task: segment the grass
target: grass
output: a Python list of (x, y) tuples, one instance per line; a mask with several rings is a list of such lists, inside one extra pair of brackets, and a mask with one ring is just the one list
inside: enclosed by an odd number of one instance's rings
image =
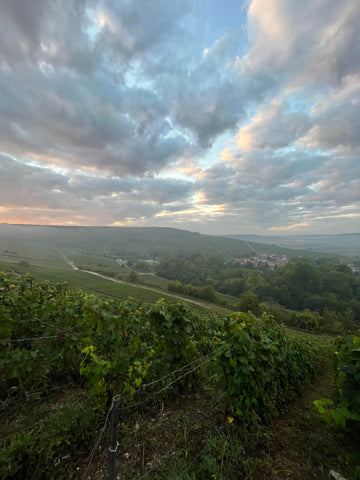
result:
[(164, 289), (167, 289), (169, 282), (169, 280), (159, 277), (153, 275), (145, 274), (140, 276), (141, 281), (147, 283), (152, 286)]
[[(254, 427), (244, 425), (238, 420), (230, 424), (223, 400), (218, 401), (219, 394), (204, 385), (190, 393), (143, 409), (139, 412), (128, 413), (122, 417), (117, 473), (118, 478), (172, 480), (201, 480), (205, 479), (230, 480), (329, 480), (329, 469), (337, 471), (348, 480), (358, 480), (354, 468), (354, 458), (349, 457), (353, 447), (321, 420), (313, 404), (314, 399), (332, 395), (333, 379), (330, 372), (325, 372), (305, 394), (290, 406), (285, 414), (271, 424)], [(95, 459), (89, 478), (107, 478), (103, 466), (107, 464), (106, 441)]]
[(129, 269), (123, 267), (114, 259), (102, 256), (94, 255), (87, 255), (76, 253), (69, 252), (68, 257), (77, 265), (81, 265), (85, 268), (94, 269), (97, 271), (107, 273), (112, 272), (118, 275), (129, 275)]
[(62, 480), (66, 478), (74, 478), (74, 473), (78, 467), (76, 463), (82, 457), (86, 455), (93, 442), (99, 426), (98, 422), (99, 416), (94, 410), (87, 394), (80, 389), (73, 386), (63, 388), (54, 393), (50, 393), (46, 398), (34, 397), (22, 403), (18, 402), (14, 405), (9, 404), (5, 410), (0, 411), (1, 426), (0, 433), (2, 447), (0, 451), (0, 470), (2, 478), (12, 479), (25, 478), (48, 478)]
[(299, 338), (303, 340), (311, 341), (313, 343), (322, 345), (326, 345), (333, 344), (337, 336), (325, 333), (317, 332), (310, 332), (303, 330), (298, 329), (285, 325), (285, 328), (290, 335)]
[[(158, 285), (152, 289), (145, 285), (125, 283), (116, 283), (110, 278), (106, 279), (81, 271), (76, 271), (68, 264), (64, 260), (55, 248), (44, 246), (29, 245), (25, 243), (17, 242), (13, 244), (0, 241), (0, 270), (22, 274), (30, 273), (37, 281), (49, 280), (50, 282), (59, 283), (67, 282), (71, 288), (80, 289), (84, 291), (122, 299), (133, 297), (147, 303), (153, 303), (162, 298), (174, 302), (182, 301), (168, 292), (161, 289), (165, 285), (167, 286), (168, 281), (152, 276), (147, 276)], [(62, 251), (73, 262), (82, 261), (84, 265), (89, 267), (106, 275), (109, 271), (124, 275), (122, 280), (126, 281), (130, 271), (122, 267), (114, 260), (94, 255), (73, 254), (67, 251)], [(184, 297), (184, 301), (189, 300), (193, 308), (202, 313), (211, 313), (226, 314), (230, 310), (201, 300)], [(16, 255), (9, 253), (4, 253), (4, 250), (16, 251)], [(28, 266), (21, 266), (22, 261), (28, 262)], [(100, 262), (103, 267), (99, 267)]]
[(348, 480), (356, 478), (349, 462), (349, 445), (343, 441), (329, 425), (323, 423), (313, 405), (313, 400), (332, 393), (332, 375), (325, 375), (290, 407), (284, 417), (270, 425), (247, 430), (240, 424), (234, 426), (230, 425), (222, 404), (211, 407), (215, 400), (212, 396), (203, 392), (196, 397), (191, 395), (176, 402), (131, 418), (127, 424), (127, 430), (122, 432), (121, 451), (129, 453), (129, 457), (120, 455), (119, 473), (121, 478), (138, 478), (143, 475), (150, 479), (164, 479), (182, 480), (214, 478), (220, 480), (244, 479), (249, 480), (328, 480), (330, 468), (344, 475)]
[(279, 479), (288, 480), (309, 480), (313, 479), (324, 480), (329, 479), (329, 470), (333, 469), (348, 479), (356, 478), (349, 454), (353, 447), (329, 425), (324, 423), (317, 412), (313, 404), (314, 400), (324, 397), (331, 397), (333, 390), (333, 378), (330, 373), (326, 373), (289, 409), (286, 415), (272, 425), (272, 433), (268, 443), (264, 445), (260, 457), (262, 463), (255, 476), (259, 480), (275, 480)]

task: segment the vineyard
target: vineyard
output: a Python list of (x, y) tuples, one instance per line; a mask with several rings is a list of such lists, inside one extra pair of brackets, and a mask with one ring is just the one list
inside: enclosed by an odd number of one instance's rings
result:
[[(178, 478), (230, 478), (230, 469), (236, 476), (242, 468), (246, 474), (246, 451), (237, 465), (233, 453), (215, 455), (216, 445), (236, 444), (240, 432), (256, 432), (279, 416), (301, 393), (327, 365), (331, 347), (327, 344), (321, 345), (290, 336), (265, 312), (259, 319), (250, 313), (234, 313), (225, 317), (201, 316), (182, 303), (174, 304), (161, 300), (154, 304), (145, 304), (131, 298), (125, 301), (92, 295), (69, 289), (65, 284), (35, 283), (32, 277), (25, 276), (15, 279), (5, 274), (0, 275), (0, 309), (1, 431), (0, 474), (3, 479), (30, 478), (34, 479), (103, 478), (87, 476), (93, 471), (94, 462), (108, 462), (99, 450), (109, 444), (109, 419), (115, 401), (121, 406), (120, 439), (114, 451), (120, 463), (126, 461), (129, 448), (135, 451), (139, 442), (139, 420), (160, 409), (164, 418), (168, 406), (202, 399), (206, 420), (216, 415), (216, 427), (220, 433), (216, 444), (202, 462), (191, 455), (187, 449), (171, 447), (169, 451), (181, 451), (183, 463)], [(146, 458), (143, 446), (142, 459), (137, 462), (138, 470), (120, 478), (161, 478), (158, 469), (170, 462), (176, 470), (177, 461), (166, 454), (159, 458)], [(180, 440), (187, 442), (190, 434), (200, 435), (202, 416), (183, 429)], [(359, 403), (353, 403), (347, 407), (349, 421), (356, 421)], [(358, 340), (354, 340), (350, 355), (358, 370)], [(202, 437), (198, 441), (201, 455), (210, 449), (209, 444)], [(198, 477), (190, 476), (196, 464)], [(344, 386), (346, 371), (343, 367), (342, 379)], [(356, 378), (350, 386), (356, 390)], [(235, 463), (229, 464), (230, 456)]]

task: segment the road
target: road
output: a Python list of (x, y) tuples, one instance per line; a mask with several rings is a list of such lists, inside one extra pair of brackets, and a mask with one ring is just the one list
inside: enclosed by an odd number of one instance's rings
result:
[(74, 262), (69, 259), (63, 252), (58, 249), (55, 250), (59, 253), (59, 254), (64, 260), (67, 264), (71, 266), (74, 270), (79, 270), (79, 269), (74, 263)]
[(166, 296), (181, 300), (187, 303), (191, 303), (196, 305), (207, 309), (211, 309), (211, 305), (210, 305), (193, 300), (177, 295), (170, 293), (167, 290), (166, 292), (160, 289), (154, 287), (139, 285), (132, 283), (127, 282), (100, 274), (96, 272), (84, 270), (80, 270), (83, 272), (94, 275), (96, 276), (115, 283), (123, 284), (142, 289), (152, 291), (157, 293), (166, 295)]
[(211, 305), (206, 304), (195, 300), (193, 300), (161, 290), (154, 287), (139, 285), (127, 282), (104, 275), (96, 272), (85, 270), (81, 270), (60, 250), (56, 249), (65, 262), (75, 270), (87, 273), (104, 279), (115, 283), (128, 285), (133, 287), (147, 290), (155, 292), (161, 294), (189, 303), (199, 306), (206, 309), (212, 309)]
[(249, 249), (250, 249), (257, 255), (258, 254), (256, 250), (247, 242), (245, 242)]

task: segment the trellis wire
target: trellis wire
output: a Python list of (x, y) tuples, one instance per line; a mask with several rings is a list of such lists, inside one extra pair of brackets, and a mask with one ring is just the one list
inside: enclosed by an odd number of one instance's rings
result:
[[(211, 352), (206, 356), (206, 360), (198, 364), (198, 365), (177, 378), (158, 391), (153, 393), (142, 402), (135, 403), (125, 406), (123, 406), (121, 410), (133, 408), (141, 405), (147, 402), (164, 391), (171, 386), (185, 377), (191, 373), (195, 371), (206, 363), (211, 361), (217, 356), (224, 351), (224, 348), (219, 350), (216, 352)], [(85, 480), (93, 459), (95, 453), (100, 444), (103, 435), (106, 429), (108, 422), (109, 417), (114, 405), (114, 401), (121, 399), (121, 394), (117, 394), (113, 396), (111, 405), (106, 415), (105, 421), (103, 426), (92, 450), (89, 457), (88, 463), (83, 476), (82, 479)], [(177, 372), (182, 371), (186, 368), (203, 359), (203, 358), (189, 363), (178, 369), (171, 372), (160, 379), (145, 385), (141, 387), (139, 387), (138, 391), (146, 388), (167, 378)], [(195, 427), (193, 426), (191, 430)]]

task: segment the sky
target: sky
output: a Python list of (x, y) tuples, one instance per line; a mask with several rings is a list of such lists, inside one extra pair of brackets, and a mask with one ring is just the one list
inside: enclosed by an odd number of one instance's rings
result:
[(126, 0), (0, 0), (0, 222), (60, 225), (150, 226), (179, 228), (207, 234), (325, 234), (360, 233), (360, 0)]

